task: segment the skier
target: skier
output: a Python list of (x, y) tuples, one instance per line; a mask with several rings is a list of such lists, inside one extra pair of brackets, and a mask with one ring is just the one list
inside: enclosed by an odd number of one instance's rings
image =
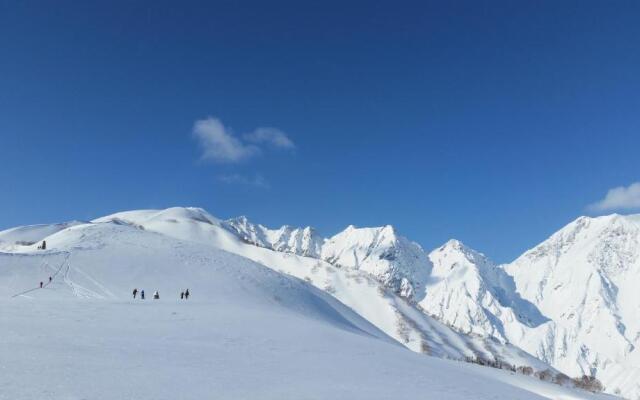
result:
[(183, 292), (180, 293), (180, 298), (183, 299), (184, 299), (185, 293)]
[(186, 289), (185, 294), (184, 292), (185, 296), (185, 299), (188, 299), (190, 294), (189, 289)]
[(144, 290), (142, 290), (140, 291), (141, 297), (141, 299), (144, 300), (145, 298), (145, 294)]
[(159, 292), (157, 290), (154, 292), (153, 299), (159, 299)]
[(42, 250), (46, 250), (46, 241), (43, 240), (41, 247)]
[(43, 288), (43, 283), (41, 280), (40, 284), (40, 288)]
[(138, 291), (137, 288), (134, 288), (133, 293), (133, 299), (135, 299)]

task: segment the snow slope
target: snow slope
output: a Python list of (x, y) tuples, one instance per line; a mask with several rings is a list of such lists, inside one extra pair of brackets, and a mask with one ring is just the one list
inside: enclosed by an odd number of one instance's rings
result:
[[(613, 215), (599, 218), (581, 217), (508, 266), (497, 266), (486, 257), (454, 239), (427, 255), (416, 245), (398, 235), (392, 227), (368, 228), (349, 228), (324, 242), (320, 257), (335, 266), (347, 269), (351, 275), (357, 271), (364, 272), (395, 294), (407, 300), (411, 308), (472, 337), (489, 338), (522, 349), (570, 376), (592, 375), (601, 380), (609, 392), (620, 393), (629, 398), (640, 398), (640, 362), (636, 349), (640, 335), (640, 310), (634, 293), (640, 282), (638, 216)], [(419, 340), (410, 340), (408, 345), (415, 350)], [(375, 317), (358, 309), (361, 314), (375, 322)], [(357, 300), (343, 300), (348, 304), (356, 304)], [(287, 271), (300, 277), (300, 271)]]
[(52, 224), (24, 226), (10, 229), (0, 232), (0, 251), (10, 251), (29, 246), (36, 247), (40, 244), (41, 241), (48, 236), (72, 226), (82, 224), (82, 222), (76, 221), (66, 223)]
[[(211, 245), (233, 239), (221, 231), (207, 240), (198, 234), (203, 226), (215, 226), (217, 220), (200, 210), (177, 209), (144, 214), (150, 225), (160, 226), (154, 215), (176, 220), (178, 234), (194, 233), (194, 240), (182, 240), (124, 220), (112, 218), (66, 228), (46, 237), (49, 247), (45, 252), (25, 247), (0, 254), (0, 371), (0, 399), (177, 399), (223, 398), (246, 399), (389, 399), (413, 399), (418, 394), (437, 399), (579, 399), (604, 398), (502, 371), (420, 355), (406, 350), (354, 311), (313, 286)], [(160, 292), (161, 300), (131, 300), (131, 287), (145, 288), (148, 298), (154, 289)], [(178, 300), (178, 292), (189, 286), (194, 297), (186, 302)], [(54, 280), (42, 290), (32, 288), (50, 276)]]
[[(380, 281), (380, 275), (372, 275), (369, 266), (376, 265), (381, 266), (383, 271), (396, 271), (395, 266), (400, 265), (399, 260), (417, 260), (401, 254), (406, 248), (417, 251), (418, 247), (404, 239), (396, 240), (394, 231), (381, 229), (378, 235), (371, 230), (364, 230), (364, 236), (358, 229), (348, 229), (352, 238), (364, 238), (363, 243), (372, 238), (377, 238), (376, 246), (370, 245), (370, 258), (358, 257), (363, 263), (349, 267), (334, 265), (320, 259), (298, 256), (293, 251), (284, 253), (249, 244), (244, 236), (238, 237), (236, 231), (228, 229), (227, 222), (223, 222), (200, 209), (171, 208), (166, 210), (149, 210), (118, 213), (95, 220), (96, 223), (115, 221), (183, 240), (205, 244), (248, 258), (277, 271), (298, 277), (329, 293), (355, 311), (391, 337), (413, 350), (444, 358), (461, 360), (466, 358), (503, 361), (516, 366), (527, 365), (537, 371), (549, 369), (549, 366), (518, 348), (490, 337), (472, 337), (459, 333), (426, 314), (413, 303), (400, 295), (384, 281)], [(380, 254), (400, 254), (395, 260), (389, 257), (376, 264)], [(359, 251), (363, 251), (357, 240), (346, 243)], [(426, 256), (420, 261), (429, 263)], [(395, 250), (390, 250), (388, 245), (395, 246)], [(416, 261), (415, 269), (422, 265)]]

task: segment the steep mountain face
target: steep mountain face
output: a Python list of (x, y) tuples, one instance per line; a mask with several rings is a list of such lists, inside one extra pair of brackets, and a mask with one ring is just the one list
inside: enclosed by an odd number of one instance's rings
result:
[(640, 336), (640, 303), (638, 295), (640, 284), (640, 216), (611, 215), (597, 218), (581, 217), (566, 226), (539, 245), (528, 251), (511, 264), (504, 266), (504, 270), (513, 277), (518, 293), (537, 306), (542, 313), (554, 321), (555, 326), (543, 339), (518, 344), (543, 360), (570, 374), (594, 373), (612, 391), (618, 390), (628, 398), (640, 397), (640, 354), (638, 347)]
[(533, 305), (522, 299), (515, 293), (512, 279), (484, 255), (469, 248), (457, 240), (451, 240), (428, 255), (433, 267), (424, 298), (418, 303), (424, 310), (443, 322), (465, 333), (493, 337), (505, 342), (511, 338), (520, 336), (526, 331), (547, 321)]
[(392, 226), (388, 225), (383, 227), (373, 228), (357, 228), (350, 226), (342, 232), (327, 240), (322, 249), (321, 258), (333, 265), (354, 269), (368, 273), (400, 296), (410, 300), (418, 300), (424, 292), (424, 286), (431, 270), (431, 263), (420, 246), (398, 235)]
[(318, 235), (314, 229), (310, 227), (300, 228), (294, 228), (286, 225), (274, 230), (269, 229), (259, 224), (251, 223), (246, 217), (243, 216), (222, 222), (225, 227), (247, 243), (281, 252), (293, 253), (298, 255), (316, 258), (320, 257), (321, 249), (324, 239)]
[(368, 273), (389, 289), (410, 301), (418, 300), (424, 293), (424, 286), (432, 264), (420, 246), (397, 234), (391, 225), (373, 228), (357, 228), (352, 225), (336, 235), (328, 239), (321, 238), (312, 227), (294, 228), (286, 225), (278, 229), (269, 229), (259, 224), (252, 223), (244, 216), (224, 221), (221, 225), (247, 243), (285, 253), (291, 253), (307, 257), (321, 259), (339, 268), (343, 267)]

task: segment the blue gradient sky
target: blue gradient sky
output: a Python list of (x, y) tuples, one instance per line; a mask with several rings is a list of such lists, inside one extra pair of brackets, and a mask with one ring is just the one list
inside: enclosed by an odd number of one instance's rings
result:
[[(119, 2), (0, 2), (0, 227), (91, 218), (126, 209), (199, 206), (222, 218), (245, 214), (264, 225), (312, 225), (328, 236), (351, 224), (359, 226), (391, 224), (429, 250), (454, 236), (498, 261), (508, 261), (577, 216), (594, 212), (586, 207), (604, 197), (609, 189), (640, 181), (640, 2), (573, 1), (340, 2), (191, 2), (133, 1)], [(261, 150), (236, 161), (202, 159), (203, 149), (193, 133), (194, 122), (209, 117), (218, 118), (241, 146), (253, 146), (243, 135), (265, 126), (279, 129), (295, 144), (295, 149), (259, 144)]]

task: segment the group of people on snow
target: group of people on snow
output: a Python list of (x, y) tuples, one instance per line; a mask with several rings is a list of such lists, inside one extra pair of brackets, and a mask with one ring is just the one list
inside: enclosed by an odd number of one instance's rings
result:
[[(40, 280), (39, 287), (42, 288), (44, 287), (44, 283), (41, 281)], [(52, 277), (50, 275), (48, 279), (49, 285), (52, 281)]]
[[(140, 293), (140, 299), (143, 300), (145, 299), (145, 293), (143, 289), (142, 288), (139, 292), (137, 288), (134, 288), (132, 294), (133, 294), (133, 298), (136, 299), (138, 293)], [(186, 290), (180, 293), (180, 298), (183, 299), (188, 299), (190, 294), (189, 289), (186, 289)], [(153, 295), (153, 299), (158, 299), (160, 298), (159, 294), (160, 293), (156, 290)]]

